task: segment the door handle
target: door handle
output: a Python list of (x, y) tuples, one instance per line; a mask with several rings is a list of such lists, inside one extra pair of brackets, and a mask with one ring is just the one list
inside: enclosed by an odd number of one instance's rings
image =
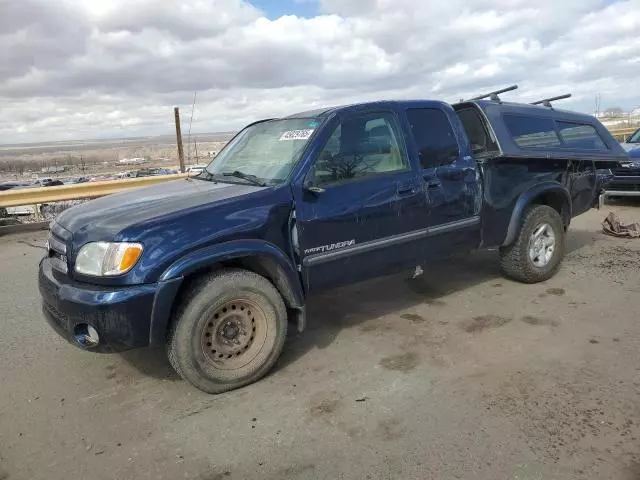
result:
[(409, 195), (414, 194), (417, 190), (416, 186), (413, 184), (398, 184), (397, 193), (400, 195)]
[(431, 177), (424, 177), (425, 182), (428, 189), (434, 189), (439, 188), (441, 187), (441, 183), (439, 179)]

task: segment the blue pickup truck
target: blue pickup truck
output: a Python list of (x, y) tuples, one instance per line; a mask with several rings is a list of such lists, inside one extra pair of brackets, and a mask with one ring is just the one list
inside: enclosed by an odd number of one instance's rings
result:
[(607, 181), (605, 187), (608, 192), (608, 197), (625, 196), (640, 196), (640, 129), (638, 129), (621, 145), (628, 153), (629, 158), (625, 161), (621, 162), (619, 166), (612, 170), (611, 179)]
[(45, 317), (58, 333), (77, 346), (94, 352), (111, 352), (166, 343), (171, 364), (181, 376), (205, 392), (218, 393), (252, 383), (268, 373), (282, 351), (289, 323), (304, 331), (306, 298), (316, 292), (421, 266), (429, 275), (428, 265), (444, 258), (481, 248), (498, 248), (505, 276), (527, 284), (548, 280), (558, 269), (564, 254), (565, 233), (572, 218), (593, 207), (600, 189), (597, 172), (627, 158), (623, 149), (594, 117), (543, 106), (503, 102), (496, 95), (452, 105), (438, 101), (385, 101), (321, 109), (255, 122), (238, 133), (202, 173), (197, 176), (93, 200), (63, 212), (51, 226), (47, 255), (39, 265), (39, 282)]

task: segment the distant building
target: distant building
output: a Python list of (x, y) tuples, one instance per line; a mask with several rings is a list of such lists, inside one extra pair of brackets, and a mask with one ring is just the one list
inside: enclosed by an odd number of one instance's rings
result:
[(42, 173), (61, 173), (66, 171), (66, 166), (51, 166), (49, 167), (43, 167), (41, 170)]
[(624, 111), (620, 108), (618, 107), (614, 107), (616, 108), (612, 108), (606, 109), (603, 113), (602, 111), (602, 116), (607, 117), (621, 117), (625, 115)]
[(599, 119), (602, 124), (607, 127), (620, 128), (635, 126), (640, 124), (640, 107), (636, 107), (630, 113), (626, 112), (619, 108), (610, 108), (603, 111), (594, 113), (594, 116)]
[(146, 159), (144, 158), (139, 157), (135, 158), (126, 159), (120, 159), (119, 162), (120, 164), (129, 165), (134, 165), (146, 163)]

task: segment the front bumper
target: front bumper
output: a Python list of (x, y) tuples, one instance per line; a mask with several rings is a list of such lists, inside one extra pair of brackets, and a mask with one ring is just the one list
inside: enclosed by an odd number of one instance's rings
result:
[(74, 332), (78, 324), (89, 325), (96, 329), (100, 336), (100, 344), (87, 349), (97, 352), (116, 352), (149, 345), (151, 324), (154, 299), (158, 286), (153, 284), (119, 287), (106, 287), (74, 282), (65, 275), (59, 274), (53, 270), (50, 258), (43, 258), (39, 268), (39, 287), (42, 298), (42, 305), (44, 316), (57, 333), (76, 346), (80, 346), (74, 340)]
[(640, 193), (640, 171), (633, 172), (629, 172), (629, 174), (623, 175), (618, 174), (605, 185), (605, 190), (613, 192), (617, 191), (636, 192)]

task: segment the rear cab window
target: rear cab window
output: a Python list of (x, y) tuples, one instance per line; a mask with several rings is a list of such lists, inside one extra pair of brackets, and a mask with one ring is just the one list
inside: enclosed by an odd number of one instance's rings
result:
[(499, 152), (499, 148), (493, 137), (488, 130), (485, 122), (480, 112), (475, 107), (470, 106), (455, 110), (464, 128), (470, 143), (473, 154), (478, 157), (493, 155)]
[(448, 117), (442, 110), (435, 108), (412, 108), (407, 110), (407, 117), (409, 121), (412, 134), (417, 150), (421, 168), (426, 169), (453, 164), (459, 156), (459, 145)]

